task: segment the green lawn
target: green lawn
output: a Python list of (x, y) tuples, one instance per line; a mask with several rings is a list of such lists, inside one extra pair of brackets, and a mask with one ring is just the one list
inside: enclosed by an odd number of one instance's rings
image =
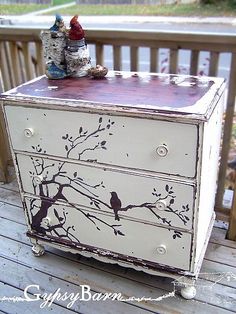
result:
[(19, 15), (35, 11), (47, 8), (49, 6), (45, 5), (29, 4), (15, 4), (13, 5), (0, 5), (0, 15)]
[[(80, 15), (145, 15), (156, 16), (160, 15), (165, 16), (230, 16), (236, 16), (236, 5), (234, 8), (229, 5), (227, 1), (219, 0), (216, 5), (185, 4), (167, 5), (76, 5), (65, 9), (61, 9), (60, 12), (63, 15), (68, 15), (73, 16), (76, 12)], [(45, 8), (50, 7), (46, 5), (25, 5), (0, 5), (0, 15), (21, 14), (39, 10)], [(53, 6), (71, 2), (70, 0), (53, 0)], [(47, 15), (52, 15), (58, 12), (56, 11), (52, 11)]]
[(56, 5), (60, 5), (69, 3), (75, 1), (73, 0), (53, 0), (53, 5), (55, 6)]
[[(9, 5), (0, 5), (0, 15), (19, 15), (31, 12), (36, 11), (50, 7), (51, 6), (46, 5), (32, 4), (13, 4)], [(53, 0), (53, 6), (64, 4), (65, 4), (73, 1), (71, 0)]]
[[(233, 9), (224, 1), (216, 5), (210, 5), (188, 4), (164, 5), (76, 5), (59, 11), (63, 15), (74, 15), (76, 11), (80, 15), (145, 15), (156, 16), (160, 15), (167, 16), (236, 16), (236, 8)], [(49, 14), (55, 13), (54, 11)]]

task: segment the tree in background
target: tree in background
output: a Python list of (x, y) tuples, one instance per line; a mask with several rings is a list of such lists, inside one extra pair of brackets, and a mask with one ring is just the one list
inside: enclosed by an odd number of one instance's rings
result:
[[(222, 0), (200, 0), (200, 3), (204, 5), (206, 4), (207, 6), (207, 4), (212, 5), (210, 4), (214, 5), (218, 5), (220, 1), (222, 3), (226, 1)], [(229, 6), (232, 7), (236, 8), (236, 0), (227, 0)]]

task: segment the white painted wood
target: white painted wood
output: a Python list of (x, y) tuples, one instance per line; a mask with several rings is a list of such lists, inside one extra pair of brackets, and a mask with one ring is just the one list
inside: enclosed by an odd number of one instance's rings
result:
[[(146, 261), (163, 264), (185, 270), (189, 270), (191, 239), (191, 235), (186, 233), (182, 233), (180, 238), (173, 239), (174, 231), (145, 224), (138, 223), (121, 218), (120, 221), (115, 221), (112, 215), (96, 213), (90, 210), (86, 210), (79, 206), (73, 207), (69, 207), (62, 205), (55, 204), (49, 208), (47, 216), (43, 219), (41, 225), (44, 229), (48, 238), (54, 237), (68, 240), (78, 244), (91, 246), (95, 248), (94, 252), (109, 257), (109, 251), (114, 253), (115, 256), (119, 257), (118, 254), (126, 255), (135, 258)], [(31, 227), (32, 226), (33, 218), (37, 214), (42, 200), (30, 199), (26, 198), (26, 204)], [(173, 260), (173, 256), (179, 257)]]
[[(7, 106), (6, 112), (12, 144), (14, 149), (23, 151), (44, 153), (48, 155), (64, 157), (84, 161), (95, 161), (112, 165), (149, 170), (157, 172), (177, 175), (189, 177), (194, 177), (196, 173), (195, 168), (197, 157), (197, 141), (198, 133), (195, 125), (153, 120), (103, 115), (78, 112), (70, 112), (30, 108)], [(156, 149), (163, 144), (167, 145), (168, 151), (166, 156), (161, 156), (157, 154)], [(31, 137), (25, 135), (25, 130), (29, 129), (33, 130)], [(56, 142), (56, 146), (51, 144)]]
[[(191, 230), (193, 217), (195, 194), (195, 186), (187, 185), (186, 182), (177, 182), (162, 179), (153, 176), (135, 175), (135, 173), (116, 171), (112, 171), (108, 168), (92, 168), (86, 165), (67, 163), (61, 161), (41, 158), (37, 154), (34, 157), (25, 155), (17, 154), (17, 162), (19, 166), (23, 189), (25, 192), (37, 195), (44, 194), (45, 197), (53, 198), (57, 192), (57, 188), (61, 185), (70, 183), (71, 188), (67, 187), (63, 188), (63, 194), (66, 198), (67, 202), (88, 207), (101, 212), (107, 212), (113, 214), (115, 219), (115, 211), (111, 205), (112, 195), (116, 193), (121, 202), (121, 206), (117, 213), (118, 217), (129, 217), (144, 220), (154, 224), (161, 224), (167, 227), (176, 227), (184, 229)], [(142, 188), (142, 193), (138, 193), (141, 186)], [(55, 182), (51, 182), (56, 174)], [(131, 187), (127, 194), (127, 186)], [(57, 172), (60, 167), (60, 173)], [(43, 191), (40, 189), (43, 185)]]
[(214, 208), (216, 191), (217, 185), (217, 175), (218, 171), (220, 142), (221, 140), (222, 122), (221, 124), (224, 107), (224, 97), (219, 102), (212, 115), (210, 120), (202, 125), (203, 128), (202, 131), (203, 140), (202, 145), (202, 153), (201, 168), (199, 171), (199, 181), (200, 185), (199, 194), (199, 207), (198, 214), (196, 222), (196, 241), (195, 239), (196, 247), (196, 261), (199, 259), (204, 242), (207, 236), (207, 231), (209, 226), (209, 222), (211, 218)]
[[(179, 269), (185, 270), (186, 275), (198, 275), (210, 232), (208, 227), (212, 223), (219, 143), (218, 139), (221, 127), (220, 114), (222, 102), (218, 101), (224, 90), (223, 80), (205, 79), (198, 80), (179, 76), (161, 76), (163, 88), (174, 85), (179, 91), (183, 88), (189, 90), (189, 96), (193, 91), (192, 81), (203, 86), (210, 86), (209, 90), (193, 104), (189, 101), (189, 105), (176, 107), (175, 99), (170, 107), (160, 106), (160, 99), (157, 100), (157, 106), (140, 102), (132, 103), (132, 94), (130, 99), (131, 103), (122, 103), (125, 97), (119, 103), (119, 97), (115, 95), (113, 104), (108, 96), (104, 104), (98, 101), (102, 94), (95, 100), (86, 99), (82, 101), (72, 97), (67, 100), (56, 96), (58, 88), (55, 84), (55, 94), (47, 98), (41, 95), (41, 90), (35, 90), (36, 81), (5, 94), (3, 100), (5, 111), (19, 183), (22, 189), (23, 202), (33, 243), (45, 244), (75, 253), (80, 249), (82, 255), (96, 258), (101, 261), (115, 263), (154, 274), (176, 278)], [(123, 73), (118, 79), (114, 73), (107, 78), (112, 89), (119, 78), (124, 83), (132, 81), (130, 73)], [(141, 75), (135, 76), (137, 81), (143, 86), (156, 77)], [(189, 219), (183, 227), (176, 219), (183, 208)], [(167, 214), (169, 207), (173, 207), (173, 211), (163, 218), (158, 217), (157, 211)], [(19, 91), (28, 89), (27, 96)], [(39, 95), (31, 95), (30, 88)], [(136, 211), (137, 206), (146, 210)], [(153, 219), (152, 215), (159, 220), (159, 224)], [(214, 166), (208, 171), (210, 163)], [(158, 184), (158, 188), (153, 186), (154, 182)], [(41, 200), (34, 197), (40, 195)], [(171, 218), (171, 224), (166, 222)]]

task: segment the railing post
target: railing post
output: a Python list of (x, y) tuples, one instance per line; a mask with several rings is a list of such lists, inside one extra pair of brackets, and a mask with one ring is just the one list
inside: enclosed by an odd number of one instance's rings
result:
[[(234, 189), (233, 204), (231, 210), (229, 222), (229, 227), (227, 235), (227, 239), (231, 240), (236, 241), (236, 183), (235, 181)], [(235, 171), (236, 173), (236, 170), (234, 170)]]
[(223, 139), (221, 153), (221, 157), (219, 173), (218, 180), (218, 185), (215, 204), (216, 208), (222, 208), (222, 203), (224, 192), (225, 186), (224, 188), (227, 165), (229, 149), (230, 149), (230, 143), (232, 131), (233, 119), (235, 106), (236, 84), (236, 53), (232, 53), (231, 65), (230, 70), (230, 76), (228, 88), (227, 106), (226, 109), (224, 127), (223, 135)]

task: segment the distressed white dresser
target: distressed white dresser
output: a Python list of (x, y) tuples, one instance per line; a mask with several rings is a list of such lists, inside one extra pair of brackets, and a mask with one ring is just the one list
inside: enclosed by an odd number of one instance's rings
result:
[[(117, 263), (153, 274), (178, 278), (181, 274), (197, 277), (214, 220), (214, 201), (216, 185), (225, 84), (223, 79), (185, 76), (120, 72), (109, 72), (106, 78), (98, 80), (88, 77), (77, 79), (67, 79), (55, 81), (42, 77), (36, 79), (1, 95), (1, 99), (4, 111), (28, 228), (27, 234), (32, 241), (34, 254), (40, 256), (44, 251), (43, 244), (52, 245), (60, 249), (96, 258), (106, 262)], [(186, 287), (181, 292), (186, 298), (194, 297), (194, 287)]]

